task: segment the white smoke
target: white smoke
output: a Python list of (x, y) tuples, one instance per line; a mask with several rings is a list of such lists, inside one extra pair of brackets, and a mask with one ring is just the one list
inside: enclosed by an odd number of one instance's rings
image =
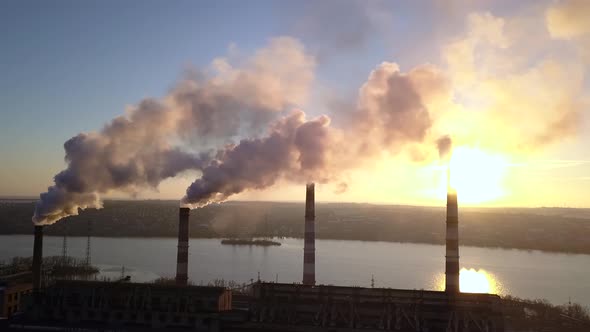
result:
[[(441, 73), (431, 66), (418, 67), (408, 73), (402, 73), (396, 63), (383, 63), (371, 73), (368, 80), (360, 89), (358, 104), (354, 112), (342, 113), (352, 116), (352, 121), (342, 121), (346, 126), (342, 128), (330, 127), (330, 118), (324, 115), (308, 121), (302, 111), (296, 111), (270, 125), (267, 135), (261, 138), (244, 139), (236, 145), (230, 145), (219, 151), (213, 161), (202, 170), (202, 176), (190, 185), (181, 203), (191, 207), (201, 207), (211, 203), (224, 201), (232, 195), (253, 189), (264, 189), (283, 179), (304, 183), (309, 182), (324, 182), (337, 180), (341, 172), (352, 169), (372, 159), (383, 150), (398, 152), (407, 144), (420, 143), (425, 139), (432, 124), (430, 113), (424, 99), (447, 87)], [(347, 184), (343, 182), (339, 186), (346, 191)]]
[(114, 191), (134, 193), (146, 188), (156, 188), (163, 180), (173, 177), (186, 170), (203, 170), (210, 162), (210, 152), (186, 148), (196, 141), (205, 143), (234, 136), (263, 126), (287, 108), (305, 103), (313, 75), (314, 62), (298, 41), (287, 37), (281, 37), (270, 41), (268, 46), (235, 66), (227, 59), (216, 59), (213, 63), (214, 75), (198, 75), (183, 80), (166, 96), (160, 100), (146, 99), (130, 110), (127, 115), (117, 117), (98, 132), (82, 133), (68, 140), (64, 145), (68, 167), (54, 177), (55, 184), (42, 193), (35, 209), (33, 220), (34, 224), (51, 224), (62, 218), (77, 214), (80, 209), (103, 207), (100, 195)]

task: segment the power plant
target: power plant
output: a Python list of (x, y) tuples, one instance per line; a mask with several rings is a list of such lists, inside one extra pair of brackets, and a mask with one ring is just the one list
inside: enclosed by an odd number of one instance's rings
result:
[(152, 284), (71, 280), (56, 280), (45, 284), (42, 279), (43, 226), (35, 226), (33, 258), (33, 296), (28, 298), (21, 320), (29, 327), (65, 326), (86, 329), (115, 327), (121, 331), (138, 331), (149, 328), (200, 331), (386, 331), (504, 332), (504, 327), (501, 300), (498, 295), (461, 293), (459, 282), (458, 211), (457, 192), (449, 188), (447, 195), (446, 228), (445, 291), (436, 291), (316, 285), (315, 264), (315, 184), (309, 183), (306, 187), (304, 222), (303, 278), (301, 283), (287, 283), (255, 281), (239, 292), (222, 287), (190, 286), (188, 272), (189, 224), (190, 208), (179, 208), (176, 278), (171, 284)]

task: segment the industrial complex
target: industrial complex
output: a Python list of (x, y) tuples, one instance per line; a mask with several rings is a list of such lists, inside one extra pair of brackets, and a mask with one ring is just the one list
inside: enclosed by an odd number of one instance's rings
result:
[(312, 182), (306, 186), (305, 228), (301, 283), (288, 284), (257, 281), (238, 293), (223, 287), (197, 286), (190, 285), (188, 272), (189, 256), (189, 208), (181, 207), (179, 211), (177, 265), (175, 281), (162, 284), (134, 283), (123, 280), (112, 282), (73, 280), (60, 280), (44, 281), (42, 265), (43, 252), (43, 226), (35, 226), (32, 275), (30, 282), (32, 292), (24, 294), (10, 319), (3, 322), (5, 328), (16, 330), (32, 330), (77, 328), (86, 331), (141, 331), (147, 329), (163, 330), (224, 331), (404, 331), (505, 332), (501, 299), (497, 295), (460, 293), (459, 284), (459, 246), (457, 193), (450, 189), (447, 194), (446, 243), (446, 279), (444, 291), (434, 291), (316, 285), (315, 246), (315, 188)]

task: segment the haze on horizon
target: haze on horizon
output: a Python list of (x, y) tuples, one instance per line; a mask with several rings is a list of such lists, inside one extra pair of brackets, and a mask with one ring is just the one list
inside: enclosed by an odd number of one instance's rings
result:
[[(126, 158), (139, 160), (140, 175), (122, 180), (83, 184), (104, 197), (127, 197), (181, 199), (189, 186), (202, 202), (224, 199), (293, 201), (303, 196), (303, 182), (319, 181), (317, 199), (323, 201), (442, 205), (445, 197), (447, 156), (438, 155), (437, 141), (447, 136), (453, 139), (452, 182), (459, 192), (460, 204), (483, 206), (551, 206), (590, 207), (590, 167), (588, 107), (590, 88), (588, 77), (590, 34), (590, 3), (582, 0), (556, 1), (432, 1), (428, 2), (338, 1), (284, 3), (258, 1), (247, 4), (236, 2), (103, 2), (99, 3), (6, 1), (0, 13), (0, 38), (3, 46), (0, 62), (0, 155), (0, 196), (37, 196), (53, 184), (53, 176), (68, 167), (64, 159), (64, 143), (81, 132), (100, 143), (117, 135), (131, 142), (104, 160), (128, 162)], [(270, 154), (259, 163), (276, 174), (272, 179), (259, 178), (238, 188), (208, 188), (212, 180), (199, 182), (201, 171), (210, 162), (198, 153), (215, 148), (222, 163), (240, 165), (239, 152), (226, 144), (239, 144), (240, 140), (263, 141), (268, 133), (281, 132), (288, 138), (294, 133), (297, 156), (276, 167)], [(185, 102), (201, 105), (205, 97), (215, 96), (213, 109), (220, 117), (207, 118), (208, 109), (201, 107), (198, 113), (186, 111)], [(119, 134), (117, 121), (132, 124), (130, 133)], [(245, 156), (255, 160), (259, 150), (246, 148)], [(94, 197), (80, 200), (92, 207)], [(170, 114), (148, 118), (138, 114)], [(143, 169), (157, 163), (154, 172)], [(225, 112), (235, 108), (237, 117)], [(178, 167), (182, 163), (203, 166)], [(226, 191), (220, 197), (214, 190)]]

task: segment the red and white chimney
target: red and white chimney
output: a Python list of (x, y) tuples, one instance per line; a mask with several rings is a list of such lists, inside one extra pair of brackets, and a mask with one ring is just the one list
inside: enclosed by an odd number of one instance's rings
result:
[(445, 291), (449, 293), (460, 293), (459, 274), (459, 247), (458, 242), (459, 238), (458, 229), (458, 209), (457, 192), (449, 187), (447, 195), (447, 208), (446, 231), (446, 252)]
[(177, 262), (176, 283), (179, 285), (187, 285), (188, 277), (188, 258), (189, 236), (189, 221), (190, 209), (181, 207), (179, 210), (179, 220), (178, 243)]
[(303, 280), (303, 285), (315, 285), (315, 202), (314, 183), (309, 183), (306, 187), (305, 221), (304, 246)]

